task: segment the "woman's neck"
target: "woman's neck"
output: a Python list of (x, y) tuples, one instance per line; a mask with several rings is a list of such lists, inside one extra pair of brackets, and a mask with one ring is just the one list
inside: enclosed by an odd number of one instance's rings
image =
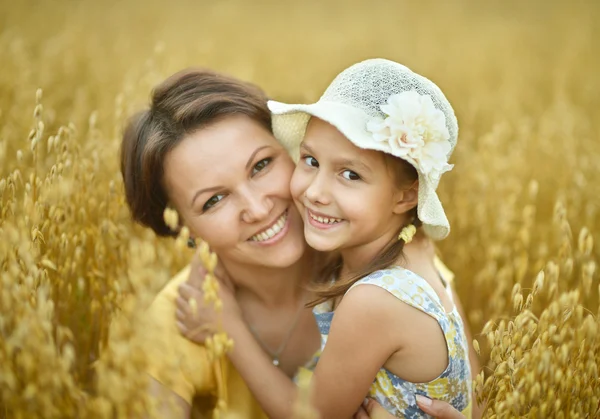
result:
[(313, 271), (314, 252), (307, 250), (303, 256), (295, 263), (288, 267), (268, 267), (253, 265), (240, 265), (223, 261), (224, 266), (228, 272), (236, 289), (236, 298), (240, 304), (259, 304), (266, 307), (276, 307), (287, 306), (298, 301), (303, 296), (306, 284), (312, 279)]

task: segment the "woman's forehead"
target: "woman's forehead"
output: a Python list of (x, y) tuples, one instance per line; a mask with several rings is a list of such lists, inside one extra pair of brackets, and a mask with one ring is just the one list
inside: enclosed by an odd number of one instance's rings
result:
[(278, 145), (271, 133), (249, 117), (240, 115), (228, 117), (188, 134), (170, 153), (178, 158), (197, 159), (204, 160), (219, 157), (225, 157), (229, 160), (246, 153), (251, 153), (255, 148), (266, 145)]
[(165, 182), (171, 187), (177, 189), (183, 188), (196, 187), (200, 184), (214, 183), (220, 180), (226, 182), (228, 178), (245, 172), (248, 161), (257, 149), (276, 148), (280, 147), (270, 132), (250, 118), (237, 116), (222, 120), (189, 134), (166, 155), (164, 166)]

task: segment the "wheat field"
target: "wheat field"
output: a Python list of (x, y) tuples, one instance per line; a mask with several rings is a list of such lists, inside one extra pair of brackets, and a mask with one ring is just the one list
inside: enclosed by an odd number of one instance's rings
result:
[[(1, 0), (0, 13), (0, 418), (136, 418), (153, 404), (144, 394), (144, 353), (136, 334), (142, 312), (155, 293), (192, 255), (181, 243), (158, 238), (130, 221), (123, 194), (118, 159), (121, 131), (127, 117), (147, 104), (151, 87), (172, 73), (188, 66), (206, 66), (259, 84), (273, 97), (285, 101), (314, 101), (336, 73), (362, 58), (383, 57), (395, 60), (434, 80), (444, 91), (457, 112), (460, 127), (459, 142), (451, 161), (456, 167), (440, 184), (440, 194), (454, 231), (439, 246), (444, 261), (457, 275), (456, 284), (485, 367), (474, 383), (477, 398), (488, 405), (484, 417), (589, 418), (600, 416), (600, 306), (599, 301), (600, 221), (600, 4), (596, 1), (404, 1), (313, 0), (300, 2), (258, 0), (178, 1)], [(128, 320), (108, 336), (108, 327), (116, 315)]]

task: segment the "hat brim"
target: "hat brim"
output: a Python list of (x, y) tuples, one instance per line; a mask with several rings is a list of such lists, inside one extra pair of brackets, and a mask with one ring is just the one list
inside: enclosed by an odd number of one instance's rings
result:
[[(273, 101), (268, 101), (268, 106), (272, 114), (272, 121), (273, 133), (278, 140), (288, 151), (296, 163), (299, 158), (299, 147), (304, 137), (309, 119), (313, 116), (327, 122), (338, 129), (346, 138), (359, 148), (380, 151), (391, 154), (391, 148), (388, 143), (374, 141), (371, 133), (366, 130), (367, 123), (372, 118), (360, 109), (344, 104), (321, 100), (316, 103), (306, 105), (302, 104), (289, 104)], [(449, 234), (450, 227), (442, 205), (435, 191), (438, 182), (432, 180), (420, 172), (416, 164), (412, 159), (402, 157), (417, 169), (419, 179), (418, 216), (423, 225), (426, 234), (434, 240), (441, 240)]]

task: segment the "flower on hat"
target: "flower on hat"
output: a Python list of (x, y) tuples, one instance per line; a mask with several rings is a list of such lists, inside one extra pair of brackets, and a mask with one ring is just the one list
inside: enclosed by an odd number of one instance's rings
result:
[(385, 114), (385, 118), (379, 117), (372, 118), (367, 124), (367, 130), (371, 132), (375, 141), (386, 143), (392, 155), (412, 161), (423, 175), (437, 180), (444, 173), (452, 169), (452, 165), (448, 164), (448, 155), (451, 151), (450, 136), (446, 123), (444, 113), (435, 107), (430, 95), (422, 95), (415, 91), (406, 91), (401, 93), (392, 95), (388, 98), (387, 103), (380, 106), (381, 111)]

